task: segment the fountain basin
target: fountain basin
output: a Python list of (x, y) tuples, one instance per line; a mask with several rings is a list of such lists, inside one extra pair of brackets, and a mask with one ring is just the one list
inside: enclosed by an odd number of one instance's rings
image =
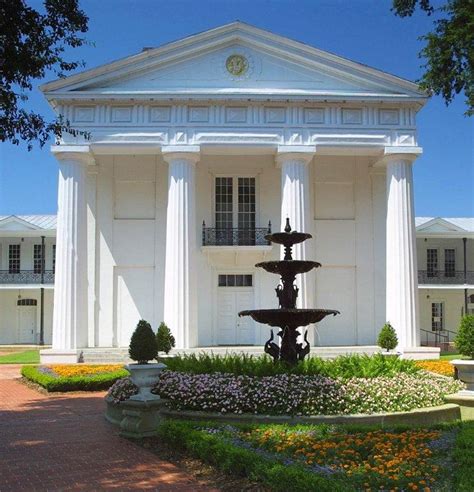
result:
[(260, 267), (270, 273), (280, 274), (282, 276), (287, 276), (289, 275), (294, 277), (297, 274), (310, 272), (313, 269), (322, 266), (319, 262), (303, 260), (280, 260), (278, 261), (267, 261), (255, 264), (256, 267)]
[(283, 327), (287, 326), (291, 328), (296, 328), (300, 326), (306, 326), (310, 324), (319, 322), (327, 316), (340, 314), (338, 310), (318, 309), (279, 308), (281, 309), (272, 309), (250, 310), (239, 312), (239, 317), (244, 316), (250, 316), (257, 322), (277, 327)]

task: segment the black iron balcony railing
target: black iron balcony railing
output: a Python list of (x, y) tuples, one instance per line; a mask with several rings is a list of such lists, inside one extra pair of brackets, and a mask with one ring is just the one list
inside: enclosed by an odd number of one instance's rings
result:
[(436, 271), (418, 270), (418, 283), (421, 284), (466, 284), (474, 284), (474, 271), (466, 271), (466, 275), (464, 271)]
[(0, 284), (39, 284), (43, 283), (46, 284), (50, 284), (54, 283), (54, 279), (55, 275), (52, 270), (45, 270), (43, 274), (34, 272), (33, 270), (21, 270), (17, 272), (13, 273), (8, 270), (0, 270)]
[(202, 232), (202, 242), (203, 246), (266, 246), (271, 244), (265, 238), (266, 235), (271, 233), (271, 223), (265, 228), (207, 228), (204, 221), (203, 223)]

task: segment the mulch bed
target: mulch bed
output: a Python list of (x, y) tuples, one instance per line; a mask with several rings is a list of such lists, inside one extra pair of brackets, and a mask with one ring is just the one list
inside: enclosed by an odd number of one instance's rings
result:
[(224, 492), (271, 492), (269, 488), (245, 478), (236, 478), (223, 473), (214, 467), (196, 459), (190, 457), (172, 448), (163, 442), (158, 438), (148, 438), (137, 441), (132, 441), (151, 451), (161, 459), (168, 461), (185, 470), (192, 477), (202, 485), (212, 488), (216, 488)]

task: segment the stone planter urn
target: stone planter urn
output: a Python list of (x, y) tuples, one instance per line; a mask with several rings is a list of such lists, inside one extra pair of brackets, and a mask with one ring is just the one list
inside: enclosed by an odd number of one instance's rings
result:
[(161, 373), (167, 366), (161, 363), (151, 363), (149, 364), (128, 364), (126, 367), (130, 373), (132, 382), (139, 388), (139, 393), (131, 397), (130, 400), (147, 401), (159, 399), (159, 396), (152, 394), (151, 390), (158, 381)]
[(467, 387), (467, 391), (469, 391), (474, 397), (474, 359), (468, 360), (463, 360), (457, 359), (451, 361), (457, 371), (458, 378), (465, 383)]

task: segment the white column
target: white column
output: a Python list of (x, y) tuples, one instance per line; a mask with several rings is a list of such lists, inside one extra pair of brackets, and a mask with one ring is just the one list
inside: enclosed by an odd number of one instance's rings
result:
[[(312, 228), (310, 210), (310, 191), (309, 164), (312, 160), (315, 152), (315, 147), (297, 146), (299, 147), (282, 147), (278, 148), (277, 163), (281, 168), (281, 231), (285, 228), (287, 218), (289, 218), (292, 229), (301, 232), (311, 232)], [(311, 281), (306, 274), (297, 276), (296, 283), (299, 289), (298, 306), (302, 308), (313, 307), (312, 296)], [(307, 241), (293, 246), (293, 258), (300, 260), (309, 259), (306, 252), (308, 247)], [(283, 258), (283, 248), (281, 248), (281, 255)]]
[(87, 251), (87, 201), (86, 197), (87, 179), (87, 165), (93, 161), (87, 146), (69, 152), (63, 151), (59, 148), (55, 155), (59, 161), (58, 200), (56, 256), (52, 342), (52, 350), (42, 352), (42, 362), (54, 361), (59, 362), (72, 362), (77, 360), (77, 348), (87, 346), (88, 337), (87, 322), (88, 318)]
[(418, 290), (415, 228), (412, 167), (413, 157), (401, 155), (392, 155), (385, 158), (386, 164), (387, 194), (386, 241), (386, 318), (396, 330), (401, 350), (418, 346), (420, 342), (419, 335)]
[(166, 250), (164, 312), (164, 321), (169, 327), (176, 339), (176, 348), (189, 348), (197, 345), (197, 290), (195, 257), (197, 248), (195, 206), (195, 166), (199, 159), (199, 147), (183, 147), (172, 146), (163, 148), (163, 157), (169, 165), (168, 182), (168, 195), (166, 237)]

